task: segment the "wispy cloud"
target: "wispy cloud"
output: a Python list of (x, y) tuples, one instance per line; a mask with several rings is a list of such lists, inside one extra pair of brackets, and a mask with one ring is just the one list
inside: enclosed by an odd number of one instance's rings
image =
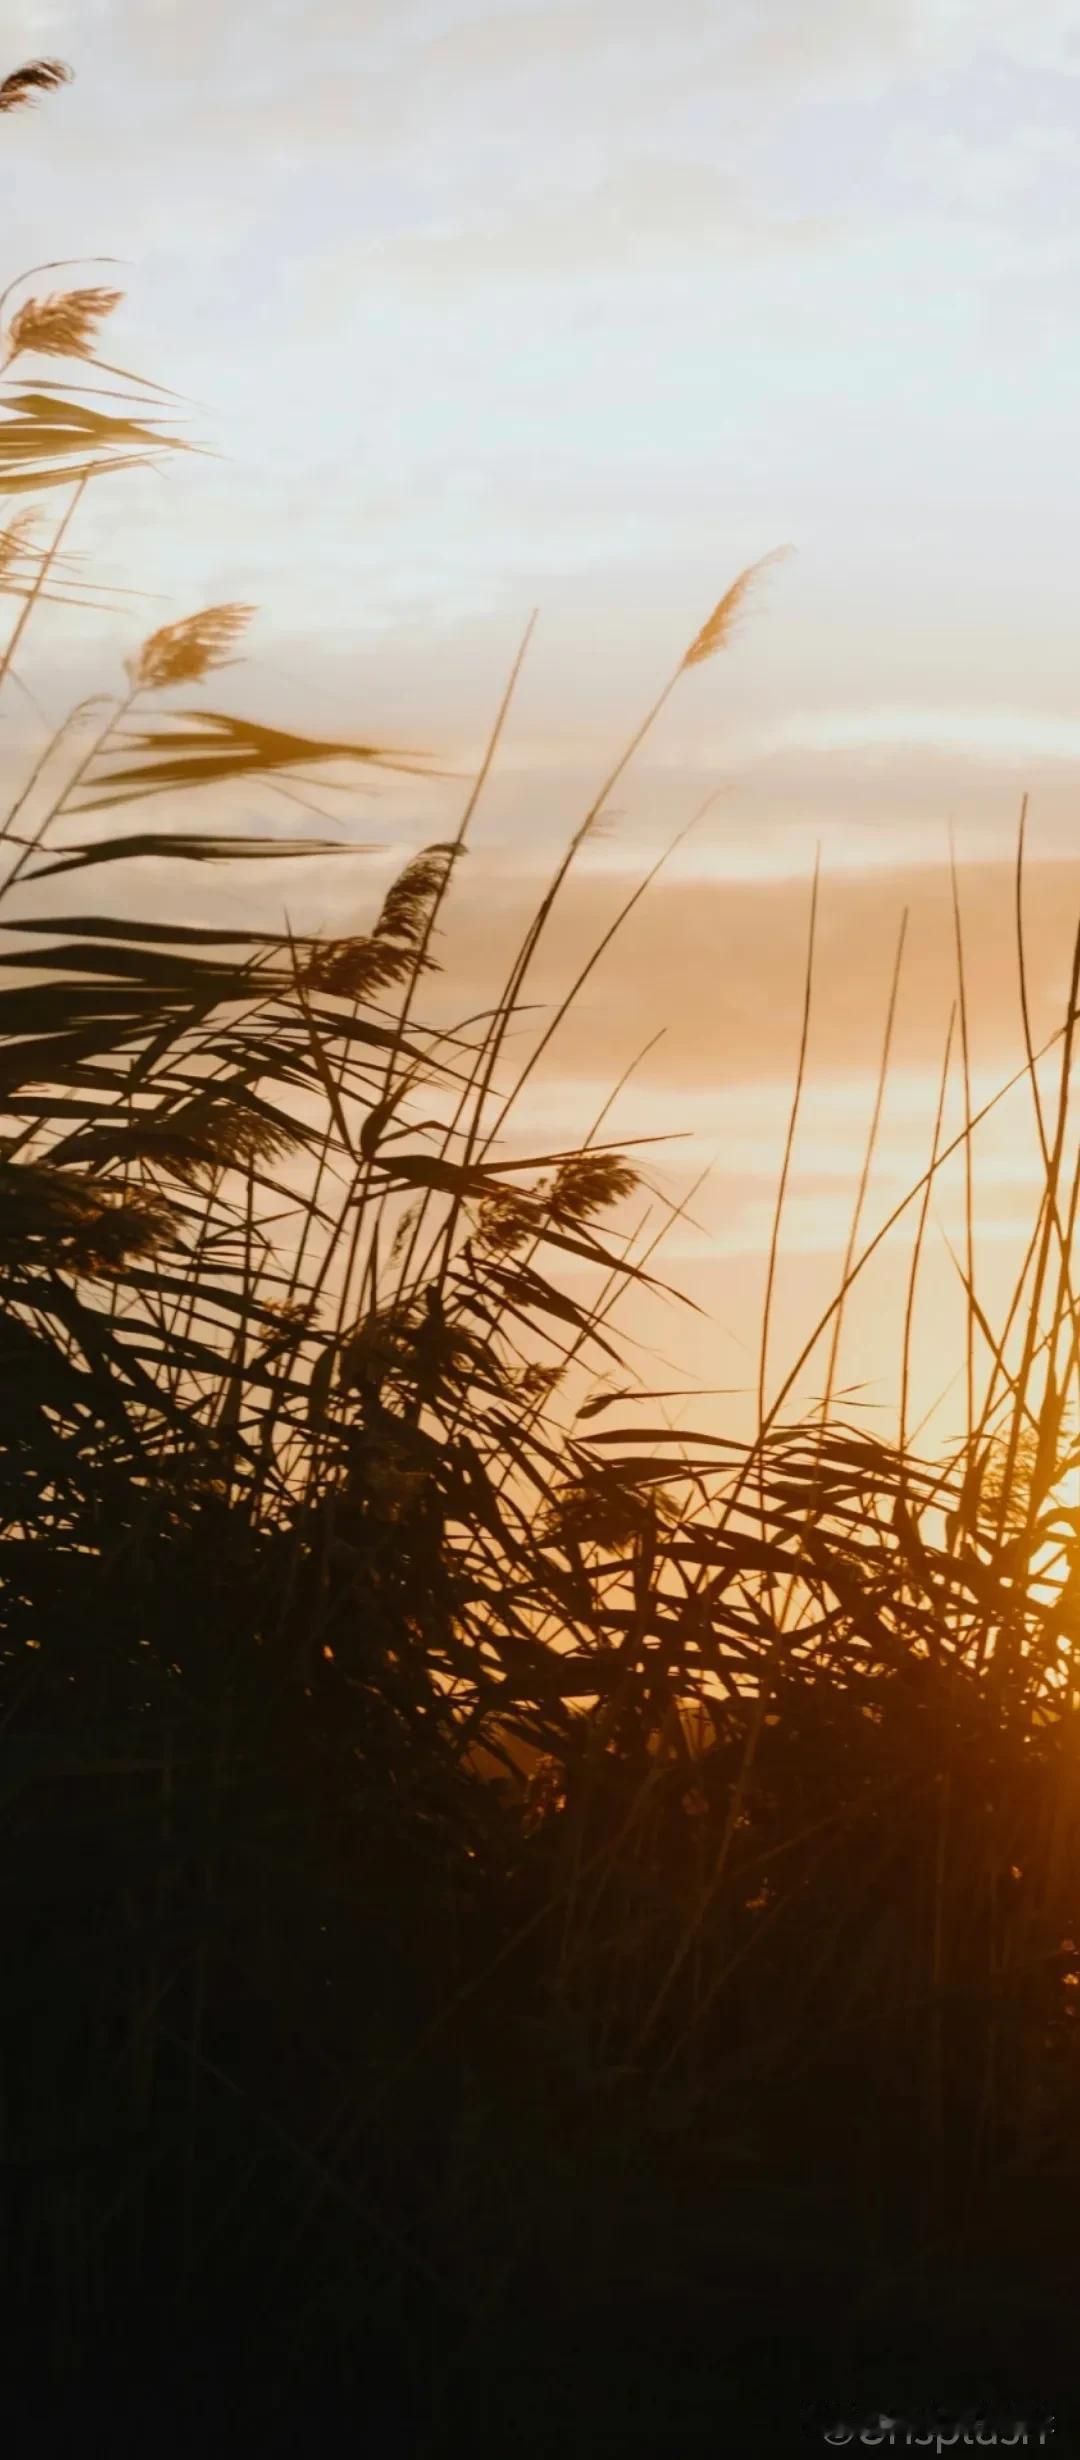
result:
[(825, 752), (868, 749), (925, 751), (1021, 766), (1044, 761), (1073, 763), (1080, 759), (1080, 717), (1059, 711), (1000, 707), (876, 707), (792, 715), (779, 721), (762, 736), (747, 739), (744, 749)]

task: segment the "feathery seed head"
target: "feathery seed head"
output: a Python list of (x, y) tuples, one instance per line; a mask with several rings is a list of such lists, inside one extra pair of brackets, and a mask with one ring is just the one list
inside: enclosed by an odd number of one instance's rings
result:
[(402, 1215), (395, 1230), (390, 1251), (390, 1263), (398, 1261), (415, 1230), (419, 1216), (419, 1206), (414, 1205), (409, 1207)]
[(235, 603), (208, 608), (175, 624), (161, 627), (144, 642), (135, 658), (127, 662), (127, 674), (138, 691), (163, 690), (200, 681), (210, 671), (230, 662), (228, 654), (256, 610), (250, 605)]
[(203, 1178), (226, 1170), (275, 1161), (291, 1150), (295, 1140), (288, 1131), (241, 1104), (224, 1101), (204, 1105), (197, 1103), (187, 1104), (163, 1122), (160, 1134), (145, 1146), (147, 1159), (158, 1158), (179, 1180), (196, 1185)]
[(85, 1223), (70, 1244), (69, 1261), (73, 1269), (88, 1276), (107, 1277), (135, 1260), (151, 1258), (176, 1236), (176, 1222), (170, 1206), (147, 1192), (139, 1191), (104, 1205), (93, 1220)]
[(528, 1401), (540, 1401), (550, 1396), (557, 1388), (565, 1371), (562, 1365), (548, 1366), (533, 1364), (523, 1369), (516, 1379), (516, 1391)]
[(365, 1000), (400, 980), (409, 965), (410, 953), (407, 949), (387, 947), (378, 937), (361, 935), (351, 939), (322, 943), (315, 951), (300, 974), (305, 986), (325, 994)]
[(539, 1233), (542, 1222), (542, 1210), (535, 1198), (515, 1189), (505, 1188), (484, 1199), (477, 1209), (475, 1242), (481, 1251), (494, 1257), (513, 1254)]
[(25, 512), (17, 515), (8, 526), (0, 531), (0, 587), (4, 586), (10, 577), (31, 552), (29, 542), (36, 518), (33, 513)]
[(73, 72), (66, 64), (49, 58), (29, 62), (0, 81), (0, 113), (8, 112), (31, 104), (36, 93), (51, 91), (72, 80)]
[(597, 1473), (566, 1485), (550, 1507), (543, 1529), (547, 1539), (561, 1545), (600, 1547), (618, 1555), (654, 1538), (659, 1524), (676, 1518), (676, 1506), (660, 1487), (645, 1491), (622, 1482), (616, 1474)]
[(551, 1212), (556, 1219), (580, 1221), (631, 1194), (639, 1184), (638, 1173), (620, 1156), (585, 1152), (564, 1163), (557, 1172), (551, 1196)]
[(377, 937), (401, 940), (414, 947), (422, 936), (431, 904), (444, 887), (457, 850), (447, 846), (436, 846), (424, 850), (410, 861), (388, 891), (376, 927)]
[(324, 944), (313, 953), (301, 977), (308, 986), (329, 994), (355, 998), (366, 998), (406, 978), (422, 945), (432, 904), (445, 884), (456, 849), (437, 845), (415, 856), (389, 888), (372, 934)]
[(25, 301), (12, 317), (8, 332), (9, 355), (13, 356), (25, 353), (90, 358), (98, 338), (97, 327), (122, 302), (123, 292), (104, 288), (83, 288)]
[(729, 588), (691, 645), (682, 662), (684, 670), (707, 661), (728, 644), (732, 631), (747, 598), (758, 577), (769, 566), (785, 558), (792, 551), (787, 546), (772, 552), (741, 573)]
[(114, 1187), (89, 1173), (79, 1176), (42, 1164), (0, 1164), (0, 1255), (18, 1257), (21, 1262), (93, 1276), (119, 1270), (126, 1261), (152, 1254), (175, 1233), (174, 1217), (168, 1205), (152, 1191), (135, 1190), (118, 1199)]

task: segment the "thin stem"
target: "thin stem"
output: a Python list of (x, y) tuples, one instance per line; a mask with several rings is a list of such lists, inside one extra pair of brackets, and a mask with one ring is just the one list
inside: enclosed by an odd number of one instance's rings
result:
[(42, 593), (47, 579), (72, 521), (80, 505), (89, 482), (85, 474), (75, 485), (71, 499), (57, 528), (50, 546), (38, 558), (37, 570), (5, 649), (0, 655), (0, 688), (7, 676)]

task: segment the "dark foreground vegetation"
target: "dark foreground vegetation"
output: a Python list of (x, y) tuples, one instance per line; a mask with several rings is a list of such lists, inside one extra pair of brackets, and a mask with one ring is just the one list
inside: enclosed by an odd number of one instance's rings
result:
[[(152, 633), (114, 696), (78, 710), (7, 791), (0, 1043), (0, 1505), (2, 1512), (0, 2202), (5, 2399), (30, 2448), (278, 2450), (652, 2454), (820, 2447), (825, 2426), (889, 2415), (1056, 2419), (1068, 2449), (1080, 2156), (1080, 1698), (1075, 1669), (1079, 1515), (1067, 1508), (1077, 1182), (1067, 1121), (1076, 985), (1048, 1063), (1028, 1053), (1047, 1170), (1011, 1322), (991, 1329), (969, 1281), (969, 1432), (957, 1458), (929, 1465), (846, 1424), (830, 1401), (844, 1291), (816, 1339), (828, 1389), (810, 1424), (770, 1402), (753, 1446), (679, 1433), (621, 1360), (613, 1311), (663, 1256), (634, 1234), (634, 1170), (603, 1143), (510, 1166), (501, 1130), (524, 1076), (518, 1030), (532, 960), (571, 856), (480, 1019), (450, 1024), (433, 960), (502, 717), (456, 838), (412, 858), (361, 934), (337, 942), (192, 925), (182, 893), (194, 865), (268, 865), (327, 851), (197, 817), (237, 777), (266, 797), (411, 756), (272, 732), (191, 694), (235, 654), (249, 609), (223, 606)], [(12, 604), (3, 704), (17, 712), (21, 642), (50, 599), (80, 594), (64, 545), (77, 503), (118, 465), (181, 449), (158, 391), (106, 402), (91, 380), (114, 292), (36, 285), (5, 301), (0, 581)], [(722, 650), (744, 583), (734, 585), (678, 671)], [(940, 1149), (898, 1226), (918, 1242)], [(331, 839), (352, 900), (363, 858)]]

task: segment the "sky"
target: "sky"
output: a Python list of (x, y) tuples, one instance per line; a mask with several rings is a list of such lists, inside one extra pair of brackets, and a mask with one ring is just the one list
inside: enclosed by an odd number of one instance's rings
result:
[[(144, 627), (225, 597), (260, 606), (233, 704), (305, 728), (422, 745), (453, 771), (474, 766), (530, 611), (538, 625), (450, 928), (456, 983), (476, 983), (703, 618), (737, 571), (783, 544), (726, 653), (687, 677), (617, 791), (546, 954), (552, 985), (706, 796), (716, 797), (609, 955), (536, 1084), (528, 1131), (583, 1120), (652, 1035), (664, 1031), (613, 1115), (625, 1133), (678, 1133), (656, 1168), (673, 1202), (712, 1155), (714, 1176), (663, 1252), (715, 1330), (674, 1317), (648, 1334), (726, 1386), (758, 1301), (798, 1041), (811, 876), (820, 849), (818, 964), (806, 1096), (776, 1299), (778, 1366), (842, 1255), (862, 1155), (900, 913), (910, 908), (896, 1056), (870, 1215), (926, 1165), (953, 998), (948, 832), (956, 841), (972, 986), (973, 1061), (992, 1089), (1021, 1058), (1010, 894), (1018, 810), (1028, 792), (1035, 1007), (1050, 1030), (1080, 898), (1077, 834), (1080, 352), (1080, 0), (676, 0), (466, 9), (447, 0), (34, 0), (5, 12), (5, 59), (55, 53), (75, 66), (74, 85), (7, 123), (0, 174), (8, 271), (85, 248), (120, 260), (125, 297), (105, 354), (193, 398), (190, 430), (219, 455), (103, 483), (79, 533), (87, 569), (148, 592)], [(455, 818), (463, 787), (453, 779), (356, 805), (356, 831), (386, 844), (373, 869), (314, 868), (307, 921), (363, 914), (385, 869)], [(49, 712), (108, 677), (140, 619), (132, 605), (104, 621), (57, 613), (23, 668)], [(1013, 1110), (994, 1115), (979, 1162), (988, 1274), (1003, 1277), (1026, 1221), (1030, 1129)], [(944, 1242), (952, 1214), (927, 1242), (925, 1394), (948, 1369), (957, 1273)], [(847, 1346), (883, 1406), (905, 1249)], [(4, 757), (21, 758), (27, 710), (10, 703)]]

